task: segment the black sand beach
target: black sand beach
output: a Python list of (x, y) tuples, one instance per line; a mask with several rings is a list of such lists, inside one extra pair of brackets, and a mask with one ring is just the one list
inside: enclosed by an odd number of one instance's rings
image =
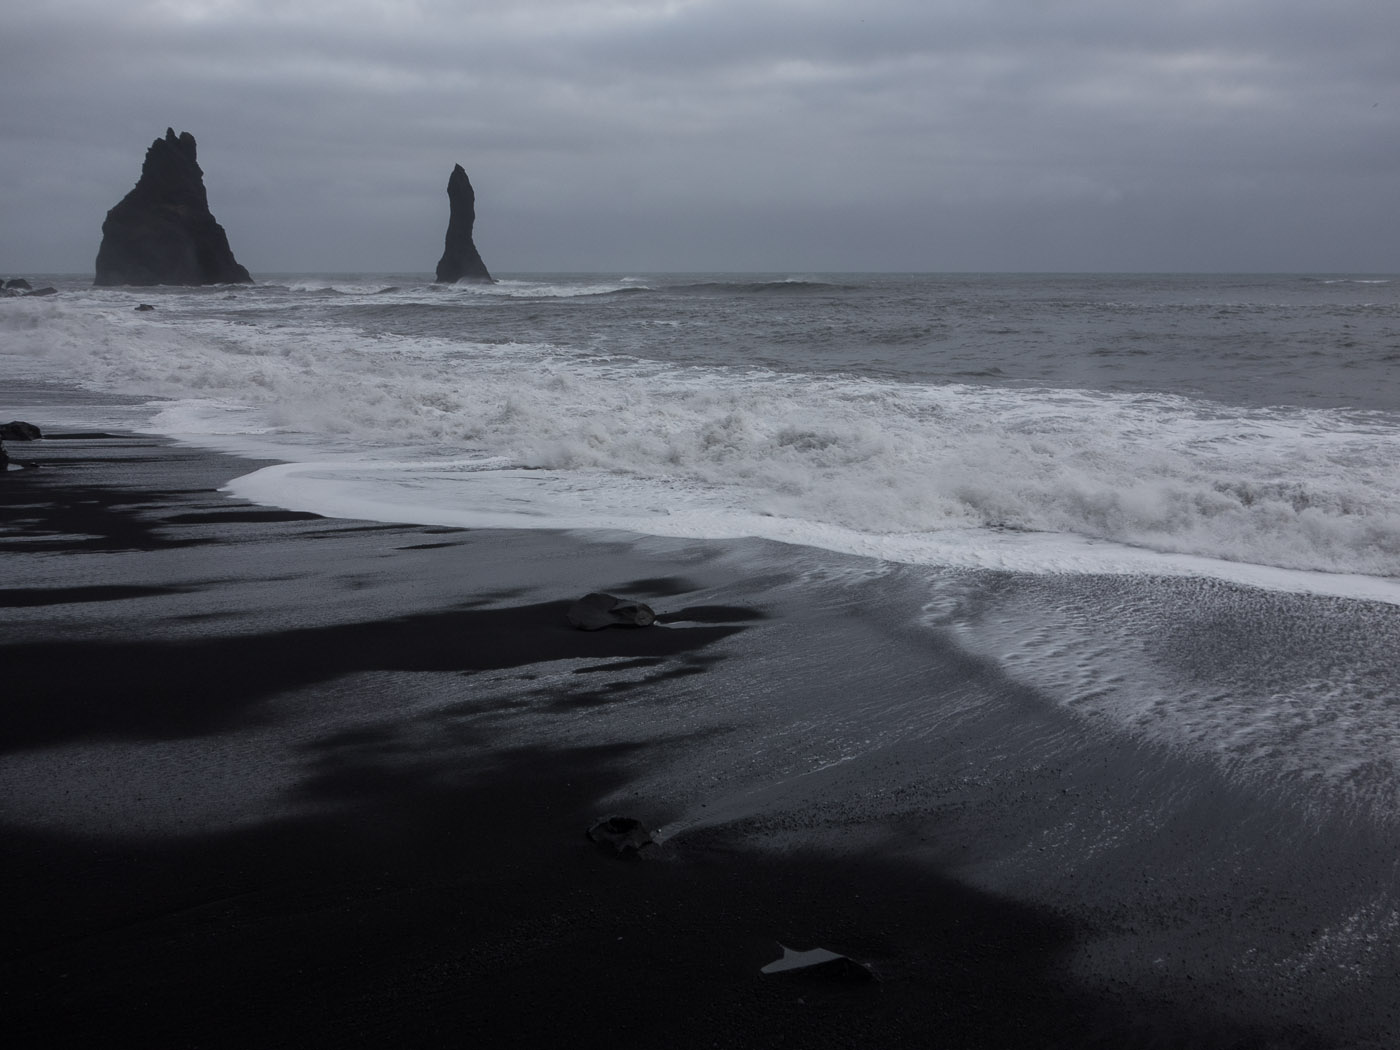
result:
[[(256, 465), (143, 437), (84, 435), (15, 451), (44, 465), (1, 477), (3, 835), (0, 892), (7, 903), (0, 995), (9, 1046), (406, 1047), (601, 1045), (632, 1047), (1324, 1047), (1388, 1045), (1394, 1007), (1373, 983), (1265, 971), (1235, 987), (1243, 914), (1270, 961), (1336, 898), (1386, 892), (1394, 877), (1393, 841), (1363, 827), (1296, 823), (1286, 805), (1257, 802), (1186, 759), (1099, 738), (1012, 690), (1004, 708), (949, 719), (945, 736), (902, 743), (884, 767), (819, 770), (824, 783), (746, 807), (718, 784), (713, 807), (691, 787), (668, 797), (655, 786), (711, 751), (743, 750), (745, 704), (796, 705), (804, 692), (869, 690), (895, 702), (973, 688), (990, 673), (952, 652), (929, 652), (927, 667), (895, 667), (879, 639), (895, 633), (848, 583), (832, 583), (826, 604), (792, 607), (781, 575), (757, 578), (725, 546), (532, 532), (462, 531), (332, 520), (244, 505), (216, 489)], [(958, 875), (972, 854), (1011, 856), (1050, 810), (1111, 825), (1153, 810), (1156, 823), (1106, 867), (1075, 861), (1069, 874), (1100, 883), (1053, 908), (974, 887)], [(563, 619), (569, 601), (597, 589), (651, 602), (662, 616), (657, 628), (574, 632)], [(642, 859), (619, 859), (586, 839), (586, 827), (613, 812), (676, 832)], [(837, 950), (869, 966), (875, 981), (759, 972), (784, 945)], [(1018, 709), (995, 759), (975, 758), (982, 718), (1005, 722)], [(897, 771), (900, 754), (934, 748), (948, 755), (945, 772)], [(1154, 954), (1198, 963), (1146, 980)], [(867, 647), (865, 664), (834, 642), (843, 631)], [(801, 661), (759, 659), (801, 640)], [(814, 570), (794, 551), (792, 574)]]

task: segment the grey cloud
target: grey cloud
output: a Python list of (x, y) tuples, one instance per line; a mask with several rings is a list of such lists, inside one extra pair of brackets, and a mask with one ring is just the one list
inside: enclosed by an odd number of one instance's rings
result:
[(0, 81), (13, 103), (0, 118), (0, 179), (19, 190), (0, 202), (0, 269), (90, 269), (102, 215), (135, 181), (144, 147), (169, 124), (197, 135), (213, 208), (251, 269), (430, 269), (445, 221), (445, 174), (460, 160), (479, 189), (481, 248), (493, 270), (571, 268), (1400, 269), (1400, 222), (1389, 203), (1400, 164), (1400, 73), (1390, 51), (1400, 35), (1400, 5), (1353, 0), (1327, 5), (1243, 0), (1132, 5), (1095, 0), (1049, 3), (775, 2), (368, 4), (168, 3), (120, 8), (72, 3), (16, 11), (0, 44)]

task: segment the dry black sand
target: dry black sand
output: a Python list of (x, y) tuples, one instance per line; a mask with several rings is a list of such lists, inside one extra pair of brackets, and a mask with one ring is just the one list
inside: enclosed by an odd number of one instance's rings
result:
[[(1071, 916), (977, 891), (929, 861), (887, 850), (756, 849), (742, 818), (681, 834), (639, 861), (610, 856), (583, 835), (656, 755), (687, 746), (683, 711), (664, 742), (642, 730), (608, 740), (547, 728), (630, 699), (643, 671), (651, 726), (666, 723), (669, 691), (702, 689), (712, 667), (741, 657), (740, 638), (782, 624), (783, 608), (705, 603), (726, 570), (692, 556), (681, 573), (622, 544), (547, 533), (468, 532), (330, 520), (239, 504), (215, 489), (250, 464), (141, 437), (53, 437), (23, 454), (44, 466), (1, 477), (0, 759), (25, 797), (8, 805), (0, 867), (4, 907), (0, 1007), (8, 1046), (279, 1047), (1316, 1047), (1363, 1045), (1331, 1023), (1308, 1025), (1293, 1006), (1242, 1023), (1207, 1001), (1075, 982), (1065, 963), (1087, 931)], [(664, 628), (575, 632), (563, 620), (572, 597), (610, 588), (671, 610)], [(778, 945), (833, 948), (870, 963), (879, 979), (867, 983), (759, 973)], [(459, 690), (484, 676), (496, 683), (490, 707)], [(558, 660), (593, 661), (565, 679), (538, 674)], [(655, 823), (675, 816), (638, 800), (639, 815)], [(527, 717), (536, 729), (524, 738), (507, 727)]]

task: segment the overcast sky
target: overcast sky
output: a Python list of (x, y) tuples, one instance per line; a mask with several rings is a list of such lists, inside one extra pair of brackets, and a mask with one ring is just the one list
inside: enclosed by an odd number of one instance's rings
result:
[(1400, 271), (1400, 4), (1395, 0), (420, 0), (15, 0), (0, 18), (0, 274), (92, 271), (104, 215), (135, 183), (146, 148), (170, 126), (196, 136), (211, 207), (250, 271), (432, 271), (447, 223), (446, 182), (454, 162), (465, 166), (477, 191), (477, 245), (492, 271), (897, 270)]

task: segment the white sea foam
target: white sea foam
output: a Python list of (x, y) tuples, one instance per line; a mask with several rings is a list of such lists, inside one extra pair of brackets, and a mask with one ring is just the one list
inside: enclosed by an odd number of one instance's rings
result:
[(499, 279), (493, 282), (465, 281), (447, 284), (436, 283), (429, 274), (403, 275), (402, 279), (389, 280), (377, 275), (363, 279), (355, 275), (299, 276), (283, 280), (273, 279), (267, 287), (279, 287), (295, 293), (315, 293), (345, 296), (378, 296), (393, 293), (419, 301), (440, 301), (444, 299), (474, 297), (501, 298), (561, 298), (602, 295), (620, 291), (641, 290), (647, 286), (638, 279), (581, 277), (575, 279), (537, 280)]
[(581, 347), (378, 335), (330, 324), (253, 324), (140, 313), (97, 298), (2, 314), (4, 353), (37, 373), (80, 377), (99, 389), (170, 399), (153, 407), (151, 429), (300, 462), (239, 479), (232, 490), (250, 498), (336, 514), (449, 524), (605, 528), (702, 537), (754, 535), (904, 561), (1056, 572), (1158, 572), (1214, 575), (1279, 588), (1394, 599), (1400, 567), (1400, 426), (1384, 414), (1298, 409), (1241, 409), (1178, 396), (893, 383), (847, 377), (669, 365)]
[(647, 286), (637, 278), (600, 279), (591, 277), (572, 280), (566, 279), (551, 281), (499, 279), (493, 283), (463, 282), (449, 286), (454, 293), (480, 296), (518, 298), (560, 298), (603, 295), (615, 292), (642, 290)]
[[(292, 292), (331, 293), (343, 295), (377, 295), (396, 290), (401, 286), (378, 279), (365, 280), (344, 276), (329, 276), (324, 278), (312, 277), (303, 277), (289, 280), (281, 286)], [(420, 279), (416, 283), (421, 286), (429, 283)]]
[[(996, 587), (968, 573), (939, 579), (924, 610), (924, 623), (952, 635), (967, 650), (992, 659), (1007, 674), (1088, 719), (1102, 718), (1154, 741), (1216, 757), (1221, 766), (1242, 777), (1271, 779), (1276, 788), (1309, 796), (1325, 784), (1328, 795), (1394, 821), (1400, 760), (1400, 729), (1389, 681), (1400, 630), (1400, 610), (1377, 608), (1352, 601), (1294, 598), (1202, 579), (1158, 581), (1148, 590), (1127, 579), (1056, 580), (1026, 575), (1004, 578)], [(1386, 592), (1362, 580), (1354, 593), (1342, 587), (1329, 594), (1399, 603), (1395, 587)]]
[[(1400, 580), (1362, 574), (1298, 570), (1185, 554), (1172, 554), (1064, 533), (1037, 533), (971, 528), (916, 533), (878, 534), (817, 521), (733, 510), (717, 494), (668, 492), (646, 482), (599, 473), (515, 469), (501, 459), (457, 462), (390, 462), (370, 466), (349, 455), (340, 461), (275, 465), (233, 480), (225, 490), (251, 501), (341, 517), (459, 527), (593, 529), (622, 530), (664, 536), (719, 539), (758, 537), (901, 563), (1029, 573), (1194, 576), (1215, 578), (1264, 589), (1343, 597), (1400, 605)], [(247, 450), (276, 454), (273, 446), (248, 446)]]

